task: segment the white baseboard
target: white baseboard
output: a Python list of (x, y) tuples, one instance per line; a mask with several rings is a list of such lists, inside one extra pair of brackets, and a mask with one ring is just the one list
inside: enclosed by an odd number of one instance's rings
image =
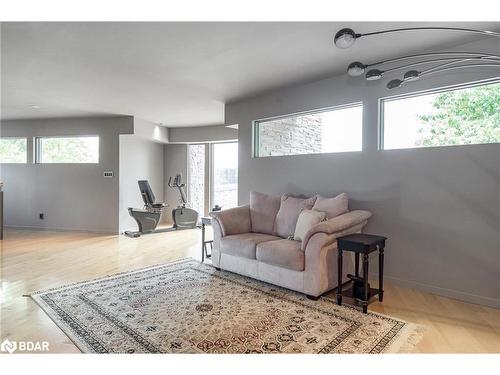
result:
[[(438, 295), (455, 299), (462, 301), (491, 307), (500, 309), (500, 299), (477, 295), (465, 292), (449, 289), (427, 284), (384, 275), (384, 280), (390, 281), (394, 285), (415, 289)], [(378, 280), (378, 274), (373, 276), (373, 280)]]
[(95, 229), (81, 229), (71, 228), (49, 227), (27, 226), (5, 225), (4, 228), (7, 229), (28, 230), (41, 231), (45, 231), (68, 232), (72, 232), (93, 233), (102, 234), (115, 235), (119, 234), (118, 231), (105, 230)]

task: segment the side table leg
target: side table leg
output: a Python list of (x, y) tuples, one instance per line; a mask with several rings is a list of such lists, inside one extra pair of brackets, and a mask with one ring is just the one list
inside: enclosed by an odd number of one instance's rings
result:
[(342, 304), (342, 274), (343, 256), (343, 252), (340, 248), (338, 251), (338, 278), (337, 297), (337, 304), (340, 305)]
[(382, 302), (383, 300), (383, 283), (384, 263), (384, 248), (382, 247), (380, 248), (379, 249), (379, 301)]
[(202, 233), (202, 239), (201, 243), (202, 257), (202, 263), (204, 262), (205, 250), (205, 225), (203, 222), (201, 227)]
[(364, 289), (364, 294), (363, 309), (363, 313), (367, 313), (367, 309), (369, 296), (368, 283), (368, 263), (369, 255), (365, 253), (364, 255), (363, 253), (363, 269)]
[(355, 276), (358, 277), (359, 275), (359, 254), (357, 251), (355, 254)]

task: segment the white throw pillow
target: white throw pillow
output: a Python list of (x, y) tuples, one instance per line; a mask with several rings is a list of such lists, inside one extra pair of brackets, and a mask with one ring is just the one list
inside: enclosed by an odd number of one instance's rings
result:
[(322, 221), (326, 219), (326, 213), (314, 210), (303, 210), (300, 214), (297, 221), (294, 234), (294, 240), (298, 241), (302, 241), (306, 234), (309, 229)]

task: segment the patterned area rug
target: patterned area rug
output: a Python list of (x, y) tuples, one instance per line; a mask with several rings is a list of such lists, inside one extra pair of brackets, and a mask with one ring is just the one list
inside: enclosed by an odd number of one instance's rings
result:
[(193, 260), (185, 260), (174, 263), (143, 269), (36, 293), (31, 296), (83, 352), (96, 353), (372, 353), (409, 351), (420, 336), (416, 326), (403, 321), (373, 313), (363, 314), (354, 308), (336, 305), (333, 301), (323, 298), (317, 301), (310, 301), (300, 294), (228, 272), (217, 271), (212, 267)]

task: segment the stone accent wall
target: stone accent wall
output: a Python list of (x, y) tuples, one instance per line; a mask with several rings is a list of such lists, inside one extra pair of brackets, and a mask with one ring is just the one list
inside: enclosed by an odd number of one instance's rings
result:
[(189, 145), (189, 153), (188, 151), (189, 159), (189, 195), (188, 199), (190, 207), (198, 211), (200, 217), (204, 215), (204, 186), (205, 164), (205, 145), (201, 144), (197, 145)]
[(274, 156), (298, 154), (320, 153), (322, 146), (322, 132), (321, 127), (322, 121), (320, 115), (311, 114), (306, 115), (268, 121), (259, 125), (259, 156)]

